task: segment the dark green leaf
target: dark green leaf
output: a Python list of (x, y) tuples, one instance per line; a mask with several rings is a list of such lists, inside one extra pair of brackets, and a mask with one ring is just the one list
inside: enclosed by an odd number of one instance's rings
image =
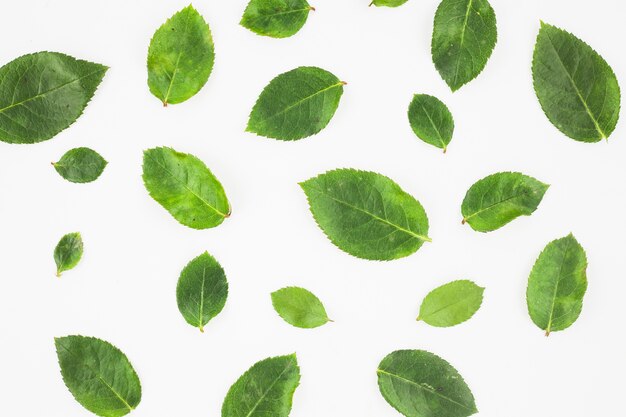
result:
[(296, 327), (303, 328), (315, 328), (323, 325), (330, 321), (322, 302), (312, 293), (304, 288), (294, 287), (287, 287), (276, 291), (271, 294), (272, 303), (277, 313), (288, 323)]
[(71, 182), (78, 183), (88, 183), (94, 181), (100, 176), (107, 164), (106, 160), (94, 150), (84, 147), (79, 147), (71, 150), (65, 153), (58, 162), (53, 163), (55, 170), (65, 179)]
[(402, 5), (408, 1), (409, 0), (373, 0), (371, 4), (369, 5), (374, 5), (378, 7), (384, 6), (387, 7), (397, 7)]
[(143, 166), (143, 178), (146, 188), (152, 197), (167, 210), (177, 220), (182, 224), (195, 229), (205, 229), (217, 226), (230, 215), (230, 206), (221, 184), (201, 160), (192, 155), (181, 153), (165, 146), (144, 151)]
[(141, 399), (141, 387), (139, 379), (129, 360), (119, 349), (107, 342), (96, 338), (79, 336), (68, 336), (55, 339), (56, 349), (63, 379), (67, 387), (78, 403), (98, 416), (107, 417), (122, 417), (137, 407)]
[(213, 67), (215, 54), (213, 41), (209, 27), (201, 15), (190, 5), (175, 14), (162, 25), (155, 33), (150, 43), (148, 54), (148, 83), (151, 93), (161, 100), (164, 105), (184, 102), (196, 94), (206, 83), (211, 73)]
[(448, 283), (437, 288), (430, 292), (424, 299), (421, 305), (418, 320), (422, 320), (428, 324), (437, 327), (449, 327), (457, 325), (470, 319), (478, 310), (482, 304), (484, 288), (480, 287), (473, 282), (468, 280), (459, 280)]
[(378, 368), (378, 382), (381, 393), (388, 403), (406, 417), (465, 417), (475, 414), (477, 410), (473, 395), (461, 376), (449, 363), (434, 354), (420, 350), (400, 350), (390, 354), (383, 359)]
[(309, 12), (315, 10), (306, 0), (250, 0), (241, 20), (240, 24), (250, 30), (262, 36), (268, 36), (276, 38), (285, 38), (294, 35), (303, 27), (306, 22)]
[(108, 68), (102, 65), (74, 58), (64, 54), (53, 52), (40, 52), (19, 57), (0, 68), (0, 141), (23, 144), (40, 142), (50, 139), (76, 121), (93, 96)]
[(570, 33), (542, 22), (535, 46), (532, 69), (535, 91), (544, 112), (553, 125), (570, 138), (584, 142), (596, 142), (609, 137), (615, 128), (619, 117), (620, 105), (620, 89), (614, 72), (604, 59), (588, 45)]
[(447, 146), (451, 141), (454, 129), (454, 123), (452, 115), (445, 104), (435, 97), (424, 94), (418, 94), (413, 97), (409, 107), (408, 114), (410, 124), (415, 134), (423, 141), (439, 148), (446, 152)]
[(315, 67), (299, 67), (276, 77), (267, 85), (259, 97), (249, 117), (247, 131), (263, 136), (283, 140), (298, 140), (317, 133), (327, 126), (338, 107), (345, 83), (329, 72)]
[(63, 236), (55, 248), (54, 253), (54, 258), (57, 268), (56, 276), (60, 277), (62, 273), (75, 267), (81, 259), (83, 252), (83, 242), (80, 233), (76, 232), (74, 233), (70, 233)]

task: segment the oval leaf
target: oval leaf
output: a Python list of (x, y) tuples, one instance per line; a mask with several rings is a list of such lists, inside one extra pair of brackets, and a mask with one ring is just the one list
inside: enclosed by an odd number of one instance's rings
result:
[(537, 208), (549, 186), (529, 176), (514, 172), (504, 172), (490, 175), (480, 180), (470, 187), (463, 201), (462, 206), (463, 223), (467, 223), (475, 230), (481, 232), (487, 232), (495, 230), (505, 225), (520, 216), (532, 214)]
[(478, 310), (482, 304), (484, 288), (480, 287), (473, 282), (468, 280), (459, 280), (448, 283), (437, 288), (430, 292), (424, 299), (421, 305), (419, 316), (417, 320), (421, 320), (432, 326), (439, 327), (449, 327), (457, 325), (470, 319)]
[(294, 287), (287, 287), (276, 291), (271, 294), (272, 304), (277, 313), (288, 323), (296, 327), (303, 328), (315, 328), (323, 325), (330, 321), (322, 302), (312, 293), (304, 288)]
[(247, 131), (270, 138), (282, 140), (298, 140), (315, 134), (322, 130), (330, 121), (338, 107), (345, 83), (329, 72), (315, 67), (299, 67), (276, 77), (267, 85), (259, 97), (249, 117)]
[(221, 312), (226, 302), (228, 291), (228, 284), (225, 273), (221, 266), (212, 256), (205, 252), (191, 261), (182, 271), (178, 282), (176, 291), (178, 308), (187, 322), (193, 326), (199, 328), (202, 333), (206, 324)]
[(181, 153), (165, 146), (144, 151), (143, 166), (143, 178), (145, 186), (151, 196), (168, 211), (177, 220), (182, 224), (195, 229), (205, 229), (217, 226), (230, 215), (230, 206), (221, 184), (201, 160), (192, 155)]
[(337, 169), (300, 183), (308, 199), (311, 211), (318, 225), (335, 245), (347, 253), (360, 258), (374, 260), (390, 260), (405, 257), (417, 251), (425, 241), (432, 241), (427, 237), (428, 229), (428, 218), (421, 204), (390, 179), (377, 173), (350, 169)]
[(109, 67), (74, 58), (64, 54), (53, 52), (40, 52), (19, 57), (0, 68), (0, 141), (22, 144), (36, 143), (50, 139), (76, 121), (93, 96)]
[(435, 97), (424, 94), (415, 94), (410, 104), (408, 112), (408, 116), (411, 127), (416, 135), (423, 141), (439, 148), (445, 153), (448, 145), (451, 141), (454, 129), (454, 123), (452, 115), (445, 104)]
[(385, 7), (397, 7), (402, 5), (408, 1), (409, 0), (373, 0), (370, 6), (373, 5), (380, 7), (384, 6)]
[(259, 35), (277, 38), (284, 38), (289, 37), (295, 34), (303, 27), (307, 20), (309, 12), (316, 10), (305, 0), (250, 0), (248, 5), (243, 14), (240, 24), (244, 27)]
[(95, 151), (89, 148), (83, 147), (72, 149), (64, 154), (59, 161), (53, 164), (56, 171), (65, 179), (71, 182), (78, 183), (87, 183), (95, 181), (101, 174), (108, 163), (104, 158)]
[(64, 235), (58, 243), (54, 251), (54, 258), (57, 268), (56, 276), (60, 277), (62, 273), (75, 267), (82, 257), (83, 251), (83, 242), (80, 233), (76, 232)]
[(122, 417), (137, 407), (141, 399), (141, 385), (138, 377), (127, 357), (119, 349), (107, 342), (96, 338), (80, 336), (68, 336), (55, 339), (55, 345), (63, 379), (67, 387), (78, 403), (88, 410), (100, 416), (107, 417)]
[(465, 417), (475, 414), (477, 410), (473, 395), (461, 376), (449, 363), (434, 354), (420, 350), (400, 350), (392, 353), (385, 357), (380, 364), (377, 371), (379, 388), (381, 393), (387, 402), (402, 414), (408, 417)]
[(534, 50), (532, 70), (535, 91), (542, 108), (551, 123), (567, 136), (575, 140), (585, 142), (596, 142), (609, 137), (614, 130), (619, 117), (620, 103), (620, 89), (615, 75), (612, 69), (602, 57), (584, 42), (568, 32), (542, 22)]
[(208, 25), (200, 14), (190, 5), (175, 14), (162, 25), (155, 33), (150, 43), (147, 62), (148, 70), (148, 83), (151, 93), (162, 101), (164, 105), (184, 102), (196, 94), (206, 83), (212, 71), (215, 56), (212, 36)]
[(493, 9), (487, 0), (444, 0), (440, 3), (435, 16), (431, 47), (433, 61), (438, 72), (451, 89), (455, 91), (479, 75), (487, 64), (497, 41), (496, 17)]
[(260, 361), (254, 365), (233, 384), (228, 392), (223, 404), (221, 413), (222, 417), (288, 417), (292, 406), (293, 395), (299, 383), (300, 375), (296, 355), (292, 355), (270, 358)]
[(548, 244), (539, 256), (534, 265), (529, 278), (527, 290), (527, 302), (529, 314), (533, 322), (548, 335), (553, 331), (563, 330), (571, 326), (578, 318), (582, 309), (583, 300), (587, 287), (587, 279), (586, 275), (587, 263), (585, 251), (572, 234), (556, 240)]

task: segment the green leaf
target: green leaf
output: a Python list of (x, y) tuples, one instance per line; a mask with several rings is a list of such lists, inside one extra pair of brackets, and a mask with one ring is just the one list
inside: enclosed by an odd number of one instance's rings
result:
[(385, 7), (397, 7), (402, 5), (408, 1), (409, 0), (373, 0), (370, 5), (374, 5), (378, 7), (384, 6)]
[(139, 378), (125, 354), (108, 342), (93, 337), (75, 336), (55, 338), (56, 349), (63, 379), (67, 387), (78, 403), (88, 410), (99, 416), (106, 417), (122, 417), (137, 407), (141, 399), (141, 387)]
[(248, 5), (243, 14), (240, 24), (244, 27), (259, 35), (277, 38), (284, 38), (289, 37), (295, 34), (303, 27), (307, 20), (309, 12), (316, 10), (305, 0), (250, 0)]
[(299, 383), (300, 375), (296, 355), (292, 355), (268, 358), (255, 364), (234, 383), (228, 392), (223, 404), (221, 413), (222, 417), (288, 417), (292, 406), (293, 395)]
[(360, 258), (374, 260), (390, 260), (405, 257), (417, 251), (425, 241), (432, 241), (427, 237), (428, 229), (428, 218), (421, 204), (390, 179), (377, 173), (350, 169), (336, 169), (300, 183), (308, 199), (311, 211), (318, 225), (335, 245), (347, 253)]
[(196, 94), (206, 83), (212, 71), (215, 56), (212, 36), (208, 25), (200, 14), (190, 5), (175, 14), (162, 25), (155, 33), (150, 43), (147, 62), (148, 70), (148, 83), (151, 93), (162, 101), (164, 105), (184, 102)]
[(454, 129), (454, 123), (452, 115), (445, 104), (435, 97), (424, 94), (416, 94), (411, 101), (408, 112), (408, 116), (410, 124), (415, 134), (423, 141), (439, 148), (445, 153), (448, 145), (451, 141)]
[(482, 304), (484, 288), (480, 287), (473, 282), (468, 280), (458, 280), (446, 284), (439, 287), (430, 292), (424, 299), (421, 305), (419, 316), (417, 320), (421, 320), (432, 326), (439, 327), (449, 327), (457, 325), (470, 319), (478, 310)]
[(315, 67), (300, 67), (282, 74), (273, 79), (264, 89), (251, 112), (246, 130), (261, 136), (282, 140), (298, 140), (315, 134), (321, 131), (330, 121), (338, 107), (345, 83), (329, 72)]
[(14, 60), (0, 68), (0, 140), (8, 143), (27, 144), (41, 142), (52, 138), (77, 120), (93, 96), (109, 67), (74, 58), (64, 54), (53, 52), (39, 52), (22, 56)]
[(228, 293), (228, 284), (224, 270), (218, 262), (209, 254), (205, 252), (188, 263), (181, 273), (176, 290), (177, 302), (179, 310), (188, 323), (204, 332), (204, 327), (209, 321), (220, 313), (224, 307)]
[(490, 175), (480, 180), (470, 187), (463, 201), (462, 206), (463, 223), (467, 223), (475, 230), (481, 232), (487, 232), (495, 230), (505, 225), (521, 215), (527, 216), (533, 213), (537, 208), (549, 186), (529, 176), (515, 172), (503, 172)]
[(76, 232), (64, 235), (58, 243), (54, 251), (54, 258), (57, 268), (56, 276), (60, 277), (62, 273), (75, 267), (81, 259), (83, 252), (83, 242), (80, 233)]
[(442, 0), (435, 15), (431, 49), (433, 61), (438, 72), (451, 89), (455, 91), (478, 76), (487, 64), (497, 41), (496, 17), (493, 9), (487, 0)]
[(563, 238), (552, 241), (544, 249), (536, 261), (529, 276), (527, 291), (527, 302), (529, 314), (533, 322), (548, 335), (553, 331), (563, 330), (571, 326), (578, 318), (582, 309), (583, 300), (587, 287), (587, 279), (586, 275), (587, 263), (585, 251), (572, 234)]
[(449, 363), (434, 354), (420, 350), (402, 350), (393, 352), (384, 358), (378, 368), (378, 381), (380, 392), (388, 403), (406, 417), (466, 417), (477, 413), (474, 397), (461, 376)]
[(72, 149), (64, 154), (59, 161), (53, 164), (56, 171), (65, 179), (71, 182), (78, 183), (87, 183), (95, 181), (101, 174), (108, 163), (104, 158), (95, 151), (89, 148), (83, 147)]
[(224, 219), (230, 216), (230, 206), (221, 184), (201, 160), (192, 155), (181, 153), (166, 147), (159, 147), (144, 151), (143, 166), (143, 178), (145, 186), (151, 196), (162, 206), (178, 221), (182, 224), (195, 229), (205, 229), (215, 227), (222, 223)]
[(575, 140), (585, 142), (596, 142), (609, 137), (615, 128), (619, 117), (620, 105), (620, 89), (615, 75), (612, 69), (602, 57), (584, 42), (568, 32), (542, 22), (534, 50), (532, 69), (535, 92), (544, 112), (552, 124), (567, 136)]
[(304, 288), (296, 287), (287, 287), (276, 291), (271, 294), (272, 304), (277, 313), (288, 323), (296, 327), (309, 329), (319, 327), (330, 321), (323, 304), (314, 294)]

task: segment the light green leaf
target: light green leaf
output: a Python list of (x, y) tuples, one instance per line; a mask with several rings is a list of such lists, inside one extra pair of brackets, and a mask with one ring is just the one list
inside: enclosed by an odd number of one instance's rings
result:
[(570, 33), (542, 22), (534, 50), (532, 70), (535, 91), (542, 108), (551, 123), (567, 136), (575, 140), (585, 142), (596, 142), (609, 137), (615, 128), (619, 117), (620, 105), (620, 89), (614, 72), (604, 59), (588, 45)]
[(360, 258), (374, 260), (390, 260), (405, 257), (417, 251), (425, 241), (432, 241), (427, 237), (428, 229), (428, 218), (421, 204), (390, 179), (377, 173), (350, 169), (336, 169), (300, 183), (308, 199), (311, 211), (318, 225), (335, 245), (347, 253)]
[(388, 7), (397, 7), (402, 5), (408, 1), (409, 0), (373, 0), (370, 5), (374, 5), (378, 7), (383, 7), (381, 6)]
[(222, 417), (288, 417), (292, 407), (292, 401), (293, 395), (299, 383), (300, 375), (296, 355), (292, 355), (269, 358), (256, 363), (233, 384), (228, 392), (223, 404), (221, 413)]
[(71, 182), (78, 183), (87, 183), (95, 181), (101, 174), (108, 163), (104, 158), (95, 151), (89, 148), (83, 147), (72, 149), (64, 154), (59, 161), (53, 164), (56, 171), (65, 179)]
[(240, 24), (244, 27), (259, 35), (277, 38), (284, 38), (289, 37), (295, 34), (303, 27), (307, 20), (309, 12), (316, 10), (305, 0), (250, 0), (248, 5), (243, 14)]
[(319, 327), (330, 321), (323, 304), (314, 294), (304, 288), (296, 287), (287, 287), (276, 291), (271, 294), (272, 304), (277, 313), (288, 323), (296, 327), (309, 329)]
[(448, 283), (437, 288), (430, 292), (424, 299), (421, 305), (419, 316), (417, 320), (421, 320), (432, 326), (439, 327), (449, 327), (457, 325), (470, 319), (478, 310), (482, 304), (484, 288), (480, 287), (473, 282), (468, 280), (459, 280)]
[(315, 67), (300, 67), (282, 74), (273, 79), (264, 89), (251, 112), (246, 130), (259, 135), (280, 140), (298, 140), (317, 133), (327, 126), (338, 107), (345, 83), (329, 72)]
[(578, 318), (582, 309), (583, 300), (587, 287), (587, 278), (586, 274), (587, 262), (585, 251), (572, 234), (563, 238), (555, 240), (549, 243), (538, 257), (530, 273), (527, 290), (527, 302), (529, 314), (533, 322), (548, 335), (553, 331), (563, 330), (571, 326)]
[(53, 52), (39, 52), (19, 57), (0, 68), (0, 140), (8, 143), (27, 144), (41, 142), (52, 138), (77, 120), (93, 96), (109, 67), (74, 58), (64, 54)]
[(176, 290), (177, 302), (179, 310), (188, 323), (204, 332), (204, 327), (209, 321), (220, 313), (224, 307), (228, 293), (228, 284), (224, 270), (218, 262), (209, 254), (205, 252), (188, 263), (181, 273)]
[(54, 258), (57, 268), (56, 276), (60, 277), (62, 273), (75, 267), (82, 257), (83, 251), (83, 242), (80, 233), (76, 232), (64, 235), (58, 243), (54, 251)]
[(159, 147), (144, 151), (143, 166), (143, 178), (145, 186), (151, 196), (177, 220), (182, 224), (195, 229), (205, 229), (215, 227), (222, 223), (224, 219), (230, 216), (230, 206), (221, 184), (201, 160), (192, 155), (181, 153), (166, 147)]
[(442, 0), (435, 15), (431, 49), (433, 61), (438, 72), (451, 89), (455, 91), (478, 76), (487, 64), (497, 41), (496, 17), (493, 9), (487, 0)]
[(212, 71), (215, 56), (212, 36), (208, 25), (203, 17), (190, 5), (175, 14), (162, 25), (155, 33), (150, 43), (147, 62), (148, 70), (148, 83), (151, 93), (162, 101), (164, 105), (184, 102), (196, 94), (206, 83)]
[(377, 371), (379, 388), (381, 393), (387, 402), (399, 412), (407, 417), (466, 417), (477, 413), (474, 397), (460, 374), (447, 362), (434, 354), (420, 350), (402, 350), (393, 352), (384, 358), (380, 364)]
[(490, 175), (480, 180), (470, 187), (463, 201), (462, 206), (463, 223), (467, 223), (475, 230), (481, 232), (487, 232), (495, 230), (505, 225), (521, 215), (527, 216), (533, 213), (537, 208), (549, 186), (529, 176), (515, 172), (503, 172)]
[(108, 342), (96, 338), (80, 336), (69, 336), (54, 339), (63, 379), (67, 387), (78, 403), (96, 415), (104, 417), (120, 417), (126, 415), (137, 407), (141, 399), (141, 387), (139, 378), (125, 354)]
[(445, 104), (435, 97), (424, 94), (416, 94), (411, 101), (408, 112), (408, 116), (410, 124), (415, 134), (423, 141), (439, 148), (445, 153), (448, 145), (451, 141), (454, 129), (454, 123), (452, 115)]

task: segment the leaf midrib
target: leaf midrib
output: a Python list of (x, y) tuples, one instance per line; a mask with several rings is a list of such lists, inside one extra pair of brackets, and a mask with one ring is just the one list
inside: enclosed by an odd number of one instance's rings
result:
[[(473, 0), (469, 0), (466, 11), (462, 28), (460, 41), (459, 46), (460, 51), (463, 47), (465, 34), (468, 23), (470, 13), (473, 4)], [(457, 57), (457, 63), (455, 71), (454, 82), (455, 86), (458, 82), (458, 75), (460, 67), (461, 60), (460, 53)]]
[(562, 274), (567, 254), (571, 245), (571, 241), (569, 238), (563, 254), (563, 257), (559, 266), (559, 271), (556, 277), (556, 282), (554, 286), (554, 292), (553, 290), (552, 300), (548, 322), (547, 326), (545, 330), (548, 335), (551, 331), (552, 323), (554, 315), (554, 311), (556, 303), (556, 300), (561, 279), (560, 278)]
[(496, 206), (500, 204), (503, 204), (509, 201), (535, 192), (535, 190), (529, 190), (523, 192), (499, 201), (494, 203), (475, 212), (470, 215), (465, 217), (465, 215), (463, 220), (466, 222), (470, 219), (486, 211), (491, 209)]
[[(175, 78), (177, 74), (181, 58), (183, 54), (184, 48), (181, 48), (178, 54), (176, 62), (172, 74), (165, 96), (163, 100), (164, 105), (167, 105), (168, 100)], [(187, 18), (183, 30), (183, 37), (186, 37), (189, 24), (189, 22), (191, 19), (191, 11), (187, 9), (186, 16)]]
[(285, 15), (302, 12), (308, 11), (312, 11), (313, 10), (311, 7), (307, 7), (309, 8), (291, 10), (278, 12), (276, 13), (264, 13), (261, 11), (259, 11), (259, 15), (266, 18), (271, 17)]
[(424, 105), (420, 101), (420, 106), (421, 106), (429, 121), (431, 125), (437, 134), (438, 137), (442, 146), (442, 149), (445, 151), (447, 147), (446, 143), (445, 143), (441, 134), (438, 127), (435, 124), (430, 115), (430, 114)]
[(265, 398), (267, 395), (273, 388), (287, 371), (289, 370), (291, 363), (288, 363), (285, 367), (281, 372), (270, 385), (267, 389), (260, 397), (250, 410), (246, 415), (245, 417), (250, 417), (252, 414), (257, 408)]
[(320, 94), (321, 94), (334, 88), (343, 86), (345, 83), (340, 81), (340, 82), (334, 84), (324, 88), (308, 96), (301, 99), (281, 110), (274, 114), (266, 117), (268, 120), (272, 119), (290, 111), (291, 110), (301, 105), (305, 102)]

